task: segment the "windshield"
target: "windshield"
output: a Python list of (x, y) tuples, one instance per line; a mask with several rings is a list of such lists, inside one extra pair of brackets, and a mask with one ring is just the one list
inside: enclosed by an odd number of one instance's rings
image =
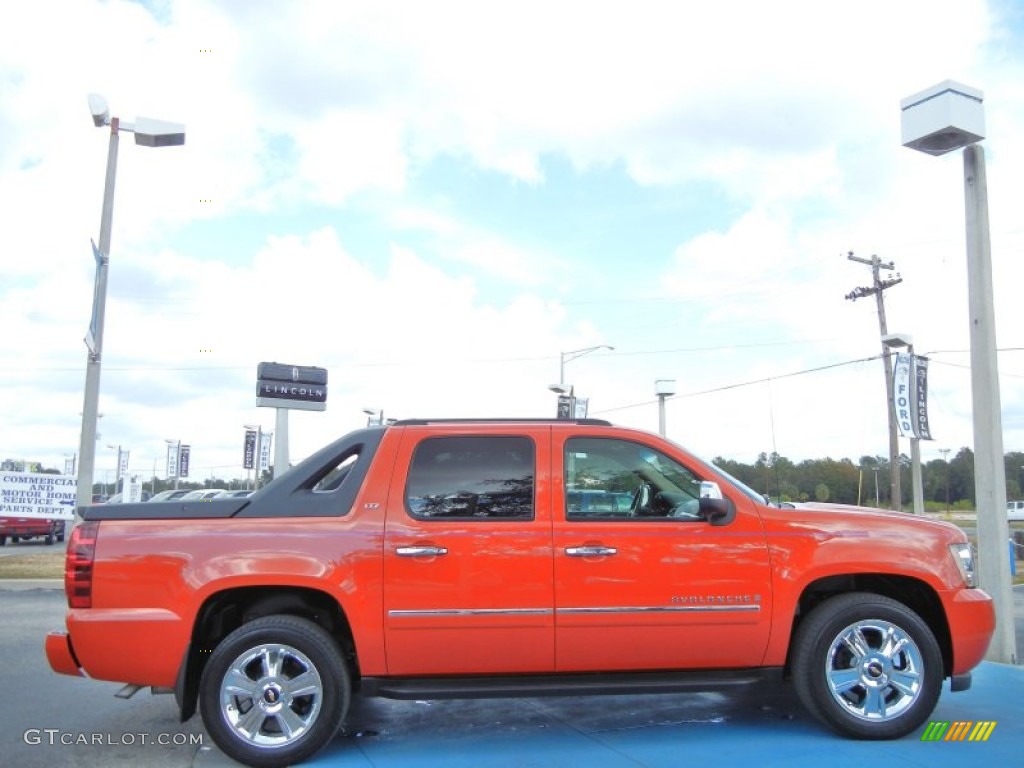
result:
[(743, 492), (753, 500), (762, 504), (766, 503), (765, 497), (742, 482), (730, 474), (720, 467), (708, 461), (717, 471), (726, 478), (737, 488)]

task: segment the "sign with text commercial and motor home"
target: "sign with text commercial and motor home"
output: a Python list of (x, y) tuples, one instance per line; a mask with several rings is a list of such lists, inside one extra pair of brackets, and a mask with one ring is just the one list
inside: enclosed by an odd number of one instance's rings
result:
[(927, 389), (928, 359), (920, 356), (897, 352), (893, 374), (894, 392), (894, 408), (900, 434), (905, 437), (927, 440), (932, 440), (927, 411)]
[(265, 407), (285, 408), (322, 411), (326, 409), (327, 389), (327, 369), (309, 366), (298, 366), (267, 362), (260, 362), (257, 371), (257, 405)]
[(11, 517), (23, 517), (72, 520), (74, 516), (76, 499), (77, 479), (74, 477), (42, 473), (3, 471), (0, 475), (0, 516)]

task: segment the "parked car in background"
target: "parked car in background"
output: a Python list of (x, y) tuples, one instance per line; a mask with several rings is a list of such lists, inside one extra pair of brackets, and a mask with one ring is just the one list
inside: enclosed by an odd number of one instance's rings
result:
[[(113, 504), (124, 503), (123, 493), (120, 492), (108, 498), (104, 503)], [(152, 498), (153, 494), (147, 491), (142, 491), (141, 501), (144, 502), (148, 501)]]
[(16, 517), (0, 517), (0, 546), (5, 545), (9, 536), (13, 544), (21, 540), (42, 537), (48, 546), (56, 541), (63, 542), (65, 538), (65, 520), (55, 519)]
[(216, 498), (238, 498), (251, 496), (254, 491), (248, 490), (230, 490), (222, 493)]
[(1024, 500), (1007, 501), (1007, 515), (1008, 521), (1024, 521)]
[(188, 492), (175, 500), (185, 502), (199, 500), (206, 500), (218, 497), (222, 494), (226, 492), (226, 489), (218, 488), (212, 488), (208, 489), (198, 489)]
[(188, 489), (180, 489), (176, 490), (172, 489), (170, 490), (166, 490), (156, 494), (148, 500), (150, 503), (157, 502), (165, 502), (179, 499), (190, 492)]

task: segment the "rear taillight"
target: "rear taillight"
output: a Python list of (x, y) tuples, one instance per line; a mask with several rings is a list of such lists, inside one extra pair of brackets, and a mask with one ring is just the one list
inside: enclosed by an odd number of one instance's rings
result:
[(72, 531), (67, 550), (65, 566), (65, 590), (69, 608), (91, 608), (93, 566), (96, 542), (100, 523), (96, 521), (85, 521), (76, 526)]

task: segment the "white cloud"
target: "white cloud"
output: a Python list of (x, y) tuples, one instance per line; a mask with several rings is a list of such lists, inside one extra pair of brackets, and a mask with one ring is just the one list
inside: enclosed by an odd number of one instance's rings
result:
[[(159, 18), (130, 2), (83, 2), (53, 5), (26, 3), (0, 33), (0, 207), (10, 213), (0, 265), (0, 356), (6, 359), (17, 413), (1, 417), (4, 452), (58, 457), (75, 445), (93, 266), (87, 239), (96, 238), (108, 133), (90, 125), (84, 94), (99, 90), (126, 121), (139, 114), (186, 123), (186, 146), (153, 151), (123, 136), (118, 170), (101, 432), (133, 445), (140, 462), (158, 456), (170, 431), (195, 442), (199, 466), (235, 463), (241, 424), (254, 421), (251, 380), (260, 359), (331, 365), (331, 402), (327, 415), (295, 414), (295, 456), (358, 422), (363, 405), (402, 415), (530, 415), (554, 409), (544, 385), (555, 378), (559, 352), (612, 342), (617, 350), (572, 361), (568, 372), (598, 409), (643, 402), (610, 417), (653, 429), (653, 379), (675, 375), (684, 394), (876, 353), (877, 324), (871, 299), (850, 303), (841, 296), (870, 277), (845, 251), (894, 260), (906, 280), (886, 294), (890, 328), (913, 332), (921, 350), (966, 349), (968, 335), (959, 159), (927, 158), (899, 148), (899, 98), (950, 76), (986, 90), (996, 310), (1001, 344), (1019, 347), (1016, 291), (1024, 276), (1024, 230), (1016, 223), (1024, 156), (1014, 139), (1024, 125), (1020, 35), (983, 2), (869, 2), (843, 9), (819, 2), (692, 4), (663, 1), (498, 4), (471, 2), (221, 3), (187, 0), (167, 5)], [(742, 388), (670, 401), (670, 423), (681, 441), (706, 452), (750, 458), (774, 445), (792, 456), (884, 452), (878, 362), (775, 382)], [(639, 228), (626, 252), (601, 261), (494, 224), (484, 199), (467, 211), (441, 189), (415, 196), (416, 173), (445, 157), (465, 179), (492, 172), (519, 181), (522, 195), (545, 199), (551, 157), (569, 158), (578, 192), (593, 170), (622, 169), (637, 186), (620, 183), (605, 206), (634, 207), (645, 187), (713, 196), (714, 223), (657, 221), (677, 235), (671, 247)], [(963, 373), (938, 356), (933, 371), (936, 433), (945, 441), (970, 442)], [(226, 234), (251, 225), (253, 211), (277, 223), (227, 258), (197, 257), (180, 234), (197, 221)], [(1008, 450), (1024, 446), (1020, 379), (1003, 376)], [(373, 218), (375, 241), (330, 220), (361, 212)], [(826, 419), (809, 406), (819, 397), (842, 398), (844, 418)], [(599, 282), (615, 291), (608, 300), (585, 292)], [(704, 346), (729, 347), (715, 352), (655, 353)], [(1000, 360), (1007, 374), (1023, 371), (1009, 353)]]

